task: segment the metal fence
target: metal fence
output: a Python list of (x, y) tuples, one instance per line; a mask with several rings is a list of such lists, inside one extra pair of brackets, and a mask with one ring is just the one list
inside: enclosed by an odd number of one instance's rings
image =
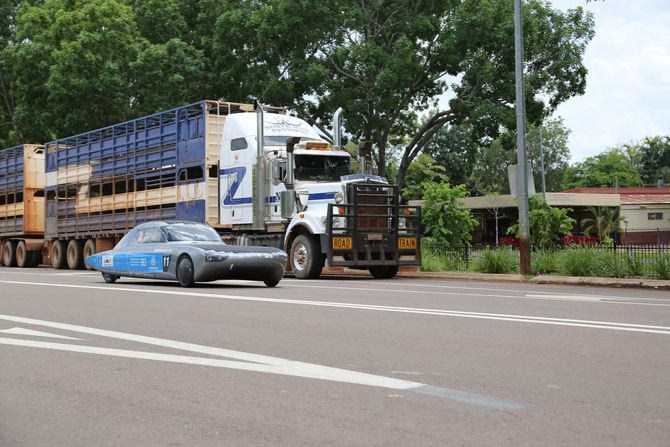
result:
[[(617, 244), (615, 245), (592, 245), (560, 246), (550, 250), (533, 249), (531, 255), (532, 269), (534, 273), (550, 273), (574, 276), (593, 276), (670, 279), (670, 244)], [(428, 271), (461, 271), (476, 270), (485, 263), (478, 263), (486, 253), (488, 257), (493, 252), (507, 251), (507, 259), (517, 257), (516, 267), (518, 270), (518, 249), (508, 246), (494, 247), (483, 245), (454, 246), (434, 241), (425, 237), (421, 242), (423, 260), (422, 269)]]

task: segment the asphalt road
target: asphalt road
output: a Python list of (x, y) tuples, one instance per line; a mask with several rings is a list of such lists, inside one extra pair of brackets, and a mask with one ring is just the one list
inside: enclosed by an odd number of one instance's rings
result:
[(185, 290), (171, 283), (128, 280), (106, 285), (97, 273), (0, 268), (0, 446), (370, 446), (595, 445), (670, 446), (670, 293), (644, 290), (591, 288), (399, 279), (381, 281), (370, 278), (334, 278), (316, 281), (283, 280), (274, 290), (252, 282), (219, 282)]

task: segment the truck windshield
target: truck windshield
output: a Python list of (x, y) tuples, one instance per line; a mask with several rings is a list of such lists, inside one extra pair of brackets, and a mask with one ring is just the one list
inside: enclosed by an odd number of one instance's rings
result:
[(172, 224), (165, 228), (169, 242), (196, 241), (216, 242), (221, 243), (221, 238), (212, 228), (202, 225), (176, 224)]
[[(280, 146), (285, 147), (289, 136), (287, 135), (285, 136), (264, 136), (264, 146)], [(315, 141), (320, 141), (316, 139), (302, 136), (300, 142)]]
[(349, 158), (345, 157), (335, 156), (305, 155), (295, 155), (295, 178), (298, 180), (321, 181), (339, 181), (341, 176), (349, 175)]

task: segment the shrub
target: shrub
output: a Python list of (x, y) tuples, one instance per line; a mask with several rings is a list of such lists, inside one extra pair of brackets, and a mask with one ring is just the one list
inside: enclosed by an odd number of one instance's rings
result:
[(654, 270), (655, 276), (659, 279), (670, 280), (670, 254), (659, 254), (654, 263)]
[(428, 250), (423, 250), (422, 255), (422, 259), (420, 267), (421, 271), (430, 272), (434, 272), (443, 271), (442, 264), (439, 256), (435, 253)]
[(627, 276), (634, 277), (640, 276), (644, 276), (644, 260), (642, 255), (633, 253), (627, 253), (624, 257), (627, 272)]
[(561, 255), (558, 263), (559, 267), (559, 274), (567, 276), (593, 276), (595, 269), (595, 264), (596, 256), (595, 252), (586, 248), (578, 247), (580, 248), (574, 248), (566, 249)]
[(622, 255), (612, 252), (607, 252), (603, 253), (599, 253), (596, 257), (595, 272), (596, 276), (621, 278), (629, 276), (629, 272), (630, 270), (626, 261)]
[(487, 248), (482, 251), (480, 257), (473, 262), (473, 269), (478, 272), (485, 273), (512, 273), (518, 271), (519, 264), (518, 253), (511, 250), (512, 249), (501, 248), (492, 250)]
[(556, 272), (558, 270), (557, 253), (550, 251), (536, 251), (531, 254), (531, 270), (533, 274), (547, 274)]

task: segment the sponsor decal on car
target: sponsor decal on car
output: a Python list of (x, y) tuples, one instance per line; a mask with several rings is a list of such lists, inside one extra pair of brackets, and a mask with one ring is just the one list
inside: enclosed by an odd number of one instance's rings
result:
[(103, 255), (102, 258), (102, 266), (105, 267), (113, 267), (113, 255)]

